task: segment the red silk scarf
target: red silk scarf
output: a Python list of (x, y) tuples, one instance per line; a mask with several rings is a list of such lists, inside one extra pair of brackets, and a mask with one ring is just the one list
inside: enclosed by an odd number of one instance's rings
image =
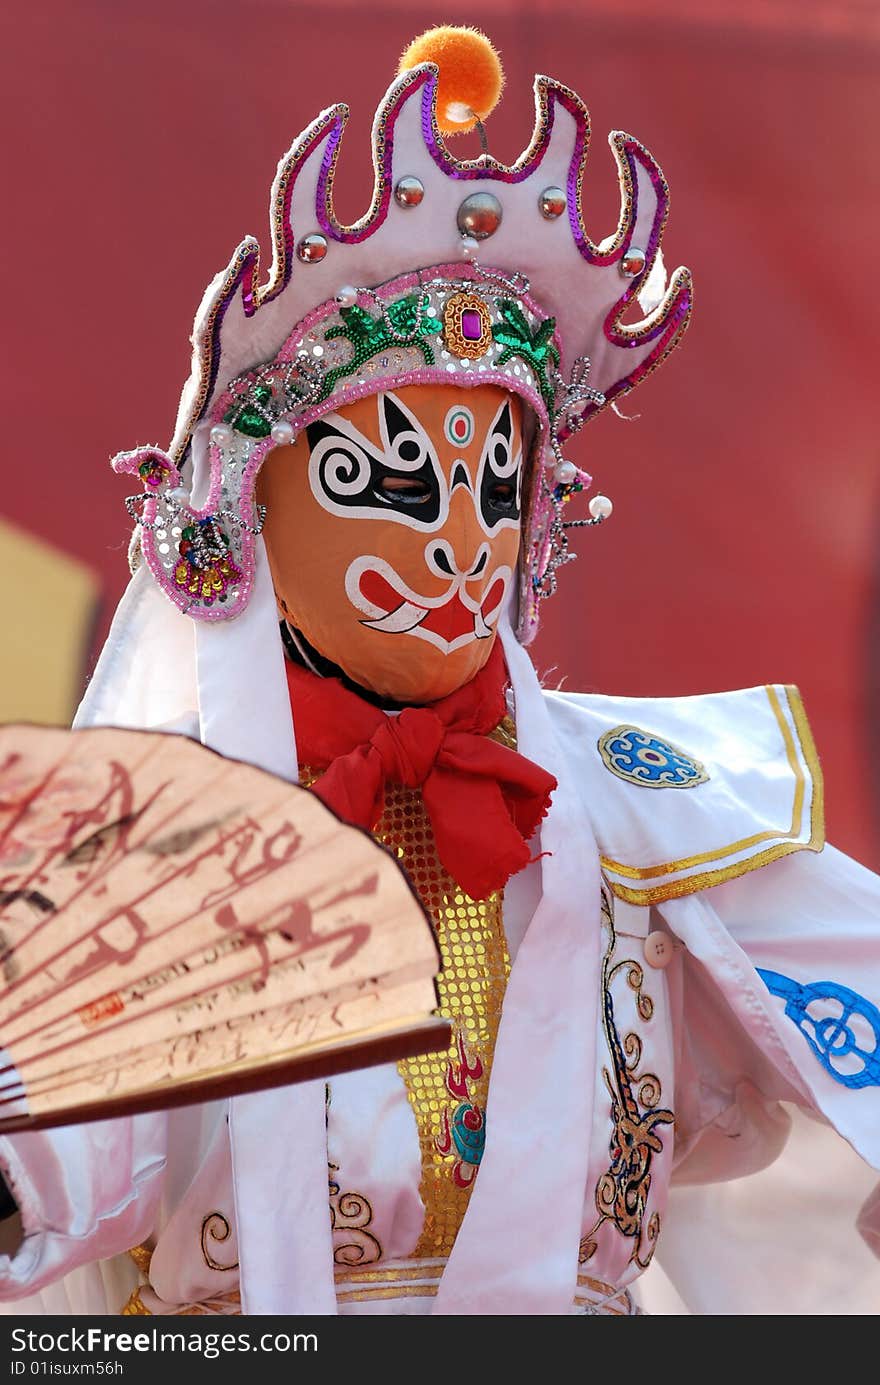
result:
[(529, 759), (487, 737), (505, 716), (507, 676), (501, 644), (497, 641), (485, 666), (467, 685), (429, 706), (408, 708), (392, 716), (347, 690), (337, 678), (320, 678), (288, 660), (287, 673), (300, 763), (324, 772), (312, 789), (340, 818), (372, 831), (383, 812), (386, 781), (421, 789), (442, 864), (467, 894), (477, 901), (499, 889), (532, 858), (527, 843), (547, 811), (557, 780)]

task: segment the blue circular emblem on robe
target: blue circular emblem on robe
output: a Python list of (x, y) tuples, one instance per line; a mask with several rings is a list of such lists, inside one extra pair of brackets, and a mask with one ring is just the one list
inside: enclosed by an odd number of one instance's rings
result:
[(599, 752), (606, 767), (619, 778), (631, 783), (653, 788), (690, 788), (707, 781), (709, 777), (703, 764), (679, 747), (635, 726), (619, 726), (601, 736), (598, 743)]

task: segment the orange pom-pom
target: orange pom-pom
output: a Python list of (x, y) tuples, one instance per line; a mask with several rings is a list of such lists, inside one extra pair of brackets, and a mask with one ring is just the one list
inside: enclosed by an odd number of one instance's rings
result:
[(497, 104), (503, 88), (504, 76), (499, 56), (487, 37), (476, 28), (460, 26), (439, 26), (428, 30), (413, 41), (402, 55), (398, 70), (399, 74), (424, 62), (435, 63), (439, 70), (437, 97), (437, 121), (442, 134), (465, 132), (475, 127), (477, 118), (485, 120)]

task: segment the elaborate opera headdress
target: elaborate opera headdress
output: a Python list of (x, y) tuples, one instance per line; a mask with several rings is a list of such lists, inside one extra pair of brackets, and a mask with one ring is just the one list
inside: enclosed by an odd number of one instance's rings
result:
[[(115, 457), (114, 468), (142, 480), (144, 492), (128, 501), (145, 561), (160, 588), (182, 612), (208, 622), (236, 617), (247, 605), (253, 581), (255, 541), (263, 519), (254, 498), (256, 475), (265, 456), (319, 416), (362, 396), (414, 382), (502, 385), (527, 401), (534, 419), (531, 461), (525, 484), (518, 636), (526, 644), (535, 632), (540, 601), (555, 588), (555, 569), (569, 557), (566, 528), (600, 521), (611, 509), (604, 496), (593, 497), (590, 518), (565, 523), (563, 506), (591, 480), (562, 454), (566, 439), (589, 419), (634, 388), (680, 341), (692, 309), (690, 273), (679, 267), (667, 285), (659, 248), (668, 208), (668, 187), (654, 158), (636, 139), (617, 131), (610, 136), (623, 202), (617, 230), (597, 243), (585, 230), (583, 182), (590, 131), (587, 109), (570, 89), (545, 75), (534, 78), (536, 121), (531, 143), (513, 165), (501, 165), (488, 154), (460, 162), (449, 154), (441, 132), (473, 125), (487, 109), (471, 91), (486, 66), (500, 74), (492, 47), (474, 31), (440, 30), (425, 36), (379, 106), (372, 130), (374, 189), (369, 211), (350, 226), (340, 223), (333, 208), (334, 173), (348, 114), (345, 105), (330, 106), (304, 131), (280, 163), (271, 196), (272, 261), (267, 280), (260, 282), (260, 246), (247, 237), (207, 290), (195, 321), (193, 365), (169, 451), (145, 446)], [(629, 322), (634, 299), (645, 316)], [(426, 51), (440, 62), (418, 61)]]

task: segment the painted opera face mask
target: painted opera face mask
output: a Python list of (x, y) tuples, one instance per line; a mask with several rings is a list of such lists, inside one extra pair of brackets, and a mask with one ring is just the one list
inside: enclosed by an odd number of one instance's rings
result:
[(417, 704), (435, 701), (467, 683), (487, 661), (516, 570), (519, 551), (523, 461), (522, 408), (519, 399), (494, 384), (469, 388), (422, 384), (359, 399), (309, 425), (292, 445), (275, 449), (261, 467), (257, 496), (267, 509), (264, 533), (280, 614), (311, 646), (359, 685), (387, 699)]

